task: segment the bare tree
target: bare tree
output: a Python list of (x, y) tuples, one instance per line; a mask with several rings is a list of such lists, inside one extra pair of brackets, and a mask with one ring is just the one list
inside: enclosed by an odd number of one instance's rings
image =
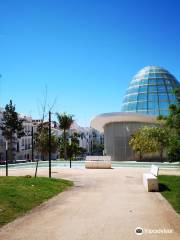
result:
[[(39, 127), (39, 134), (42, 135), (43, 135), (44, 131), (45, 124), (43, 123), (45, 123), (45, 119), (47, 118), (49, 110), (50, 111), (52, 111), (56, 103), (57, 99), (57, 97), (55, 97), (52, 103), (53, 104), (48, 104), (48, 90), (46, 85), (45, 87), (45, 91), (42, 102), (40, 102), (40, 107), (38, 106), (39, 113), (41, 121), (40, 120)], [(39, 162), (39, 157), (36, 162), (35, 177), (35, 178), (37, 177), (37, 173)]]

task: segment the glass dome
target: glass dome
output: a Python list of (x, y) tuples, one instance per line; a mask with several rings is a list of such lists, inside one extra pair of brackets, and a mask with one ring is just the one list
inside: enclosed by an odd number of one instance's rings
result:
[(148, 66), (139, 71), (134, 77), (130, 83), (124, 98), (122, 108), (122, 112), (135, 112), (143, 114), (156, 115), (168, 115), (169, 110), (168, 109), (170, 104), (176, 104), (177, 100), (173, 90), (180, 87), (180, 83), (176, 79), (175, 77), (166, 70), (160, 67), (154, 66)]

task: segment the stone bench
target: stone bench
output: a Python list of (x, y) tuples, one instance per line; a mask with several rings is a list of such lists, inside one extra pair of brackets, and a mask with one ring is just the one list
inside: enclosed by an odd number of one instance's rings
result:
[(111, 156), (87, 156), (85, 162), (85, 168), (92, 169), (107, 169), (111, 168)]
[(153, 191), (159, 191), (158, 181), (157, 177), (158, 175), (159, 167), (154, 165), (152, 165), (150, 171), (150, 173), (144, 173), (143, 176), (143, 182), (144, 186), (148, 192)]

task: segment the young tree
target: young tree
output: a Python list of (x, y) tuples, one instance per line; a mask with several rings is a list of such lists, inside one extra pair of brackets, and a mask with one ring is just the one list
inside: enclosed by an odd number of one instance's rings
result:
[(80, 148), (80, 143), (79, 139), (81, 136), (81, 134), (75, 132), (71, 137), (71, 142), (70, 147), (72, 150), (71, 149), (72, 153), (72, 155), (76, 160), (76, 157), (81, 155), (85, 153), (86, 151), (86, 149), (85, 149), (81, 147)]
[(74, 155), (75, 159), (79, 154), (79, 149), (80, 151), (79, 146), (79, 142), (80, 134), (79, 134), (75, 132), (74, 132), (72, 136), (71, 137), (71, 144), (69, 144), (71, 149), (73, 150), (71, 150), (72, 152), (72, 158)]
[(18, 114), (16, 111), (15, 104), (14, 106), (11, 99), (9, 103), (5, 107), (5, 111), (3, 112), (3, 116), (2, 123), (0, 127), (2, 131), (2, 134), (8, 142), (9, 148), (9, 154), (10, 160), (14, 161), (13, 148), (13, 141), (15, 141), (17, 136), (17, 138), (19, 138), (23, 136), (24, 136), (24, 132), (23, 121), (22, 119), (19, 119)]
[(154, 127), (150, 127), (146, 128), (146, 136), (149, 142), (151, 142), (153, 140), (155, 143), (155, 149), (152, 150), (156, 150), (154, 151), (159, 152), (161, 163), (163, 160), (163, 155), (164, 151), (167, 147), (169, 139), (169, 135), (167, 129), (163, 127), (155, 126)]
[(130, 144), (135, 152), (139, 152), (140, 154), (145, 153), (152, 153), (159, 152), (160, 158), (162, 162), (163, 159), (163, 155), (164, 151), (167, 147), (169, 139), (169, 135), (167, 129), (161, 126), (155, 126), (147, 127), (149, 126), (145, 126), (141, 128), (140, 128), (138, 132), (134, 135), (130, 141)]
[[(43, 159), (48, 157), (49, 151), (49, 132), (48, 128), (45, 123), (43, 123), (38, 126), (37, 131), (35, 135), (35, 145), (36, 149), (43, 157)], [(51, 152), (54, 153), (57, 151), (59, 143), (58, 144), (58, 140), (55, 135), (51, 134)]]
[(133, 134), (129, 142), (129, 144), (135, 152), (139, 154), (139, 160), (142, 161), (143, 155), (147, 153), (157, 152), (156, 151), (156, 144), (154, 140), (154, 139), (149, 138), (148, 133), (148, 127), (145, 126), (145, 127), (140, 128), (138, 131)]
[(61, 114), (57, 113), (57, 117), (59, 124), (60, 129), (63, 130), (63, 136), (64, 152), (64, 158), (66, 161), (67, 157), (67, 132), (70, 128), (73, 122), (74, 122), (73, 117), (73, 115), (71, 115), (64, 113)]
[[(85, 153), (85, 149), (84, 149), (79, 146), (79, 142), (80, 134), (75, 132), (75, 133), (71, 134), (73, 135), (68, 138), (71, 139), (71, 143), (70, 143), (67, 138), (66, 141), (66, 146), (67, 154), (67, 158), (75, 158), (80, 155)], [(63, 135), (60, 139), (60, 155), (63, 155), (64, 153), (64, 139)]]
[(104, 145), (103, 144), (94, 142), (92, 145), (92, 154), (95, 155), (101, 155), (99, 156), (103, 155)]
[[(40, 126), (39, 124), (38, 129), (38, 134), (36, 134), (36, 141), (40, 143), (41, 142), (40, 138), (41, 140), (41, 133), (42, 135), (43, 136), (45, 124), (45, 119), (48, 114), (49, 111), (53, 111), (52, 110), (56, 102), (56, 97), (54, 100), (52, 104), (48, 104), (48, 93), (47, 95), (48, 91), (47, 86), (45, 86), (45, 90), (42, 102), (40, 100), (39, 104), (40, 102), (39, 108), (39, 112), (41, 116), (40, 118), (41, 120)], [(36, 162), (35, 174), (35, 178), (37, 175), (38, 166), (39, 162), (39, 158)], [(49, 142), (48, 141), (47, 146), (49, 146)], [(53, 141), (52, 138), (51, 140)], [(39, 146), (40, 147), (41, 143)], [(47, 126), (46, 127), (47, 129)], [(47, 136), (46, 137), (47, 139)], [(43, 140), (43, 137), (42, 138)], [(40, 148), (39, 149), (40, 151)]]

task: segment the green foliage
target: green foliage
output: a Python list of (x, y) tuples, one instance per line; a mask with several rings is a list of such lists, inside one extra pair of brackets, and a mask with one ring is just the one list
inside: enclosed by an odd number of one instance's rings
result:
[(99, 143), (93, 143), (92, 148), (92, 154), (101, 155), (103, 155), (104, 145)]
[(69, 129), (74, 121), (73, 119), (73, 115), (68, 114), (64, 113), (61, 114), (57, 113), (57, 118), (59, 123), (60, 129), (65, 130), (69, 130)]
[(172, 134), (171, 135), (169, 138), (169, 142), (167, 148), (168, 157), (170, 162), (175, 162), (180, 161), (180, 139), (176, 136)]
[(177, 105), (170, 105), (170, 114), (166, 117), (160, 116), (157, 118), (158, 122), (156, 123), (159, 125), (152, 127), (144, 127), (138, 130), (132, 137), (129, 143), (131, 147), (132, 147), (134, 151), (140, 154), (140, 159), (142, 159), (142, 155), (145, 153), (155, 152), (159, 152), (161, 161), (163, 160), (163, 152), (166, 150), (170, 162), (179, 161), (180, 159), (180, 88), (179, 88), (177, 89), (176, 89), (175, 93), (177, 97), (178, 101)]
[(15, 110), (15, 105), (12, 104), (12, 100), (10, 100), (10, 103), (5, 106), (5, 111), (3, 113), (2, 125), (1, 128), (3, 136), (8, 140), (11, 140), (14, 134), (17, 134), (18, 139), (24, 135), (23, 120), (22, 120), (18, 118), (18, 114)]
[[(3, 112), (3, 116), (2, 123), (0, 127), (1, 131), (2, 129), (2, 134), (9, 143), (9, 151), (11, 158), (13, 158), (13, 140), (15, 140), (16, 136), (19, 138), (25, 135), (24, 134), (23, 120), (19, 119), (18, 114), (16, 111), (15, 106), (15, 104), (14, 106), (11, 99), (9, 103), (5, 107), (5, 111)], [(12, 160), (14, 159), (10, 159)]]
[(57, 117), (59, 124), (60, 129), (63, 130), (63, 137), (64, 151), (63, 156), (64, 154), (64, 159), (67, 159), (67, 130), (69, 130), (71, 126), (74, 121), (73, 119), (73, 115), (71, 115), (64, 113), (61, 114), (57, 113)]
[(151, 127), (147, 128), (147, 137), (149, 140), (153, 140), (155, 143), (155, 152), (159, 152), (161, 161), (163, 160), (163, 153), (167, 146), (169, 139), (169, 134), (167, 129), (163, 127), (155, 126), (153, 127)]
[(37, 206), (46, 200), (63, 191), (74, 184), (70, 181), (61, 179), (52, 179), (40, 177), (39, 178), (15, 177), (0, 177), (0, 210), (1, 208), (0, 217), (0, 226), (1, 226), (11, 221), (20, 216), (31, 209)]
[(149, 127), (145, 126), (141, 128), (134, 134), (129, 143), (135, 152), (137, 152), (141, 155), (140, 157), (142, 160), (142, 155), (148, 153), (152, 153), (159, 152), (161, 161), (163, 160), (163, 153), (168, 143), (169, 139), (169, 137), (167, 129), (157, 126), (153, 126)]
[[(41, 153), (42, 156), (46, 158), (48, 156), (49, 152), (49, 129), (44, 125), (46, 124), (40, 124), (37, 129), (37, 131), (35, 135), (35, 147), (37, 151), (37, 152)], [(51, 134), (51, 152), (54, 153), (58, 150), (58, 147), (59, 145), (57, 137), (55, 135)]]
[(175, 90), (175, 93), (177, 97), (178, 102), (177, 105), (171, 105), (170, 108), (170, 113), (168, 117), (166, 119), (165, 125), (171, 134), (170, 135), (168, 147), (168, 155), (169, 159), (171, 162), (176, 161), (180, 161), (180, 88), (179, 88)]
[[(71, 137), (68, 138), (71, 140), (71, 144), (66, 138), (67, 155), (67, 158), (76, 158), (78, 156), (83, 155), (86, 151), (87, 150), (81, 147), (79, 147), (79, 142), (80, 134), (79, 134), (75, 132)], [(60, 155), (63, 155), (64, 153), (64, 139), (62, 136), (60, 139)]]
[(140, 128), (138, 131), (133, 134), (131, 140), (130, 138), (129, 144), (135, 152), (139, 154), (140, 162), (142, 159), (144, 154), (149, 153), (155, 152), (156, 150), (156, 144), (155, 140), (150, 137), (149, 132), (149, 128), (145, 126), (145, 127)]

